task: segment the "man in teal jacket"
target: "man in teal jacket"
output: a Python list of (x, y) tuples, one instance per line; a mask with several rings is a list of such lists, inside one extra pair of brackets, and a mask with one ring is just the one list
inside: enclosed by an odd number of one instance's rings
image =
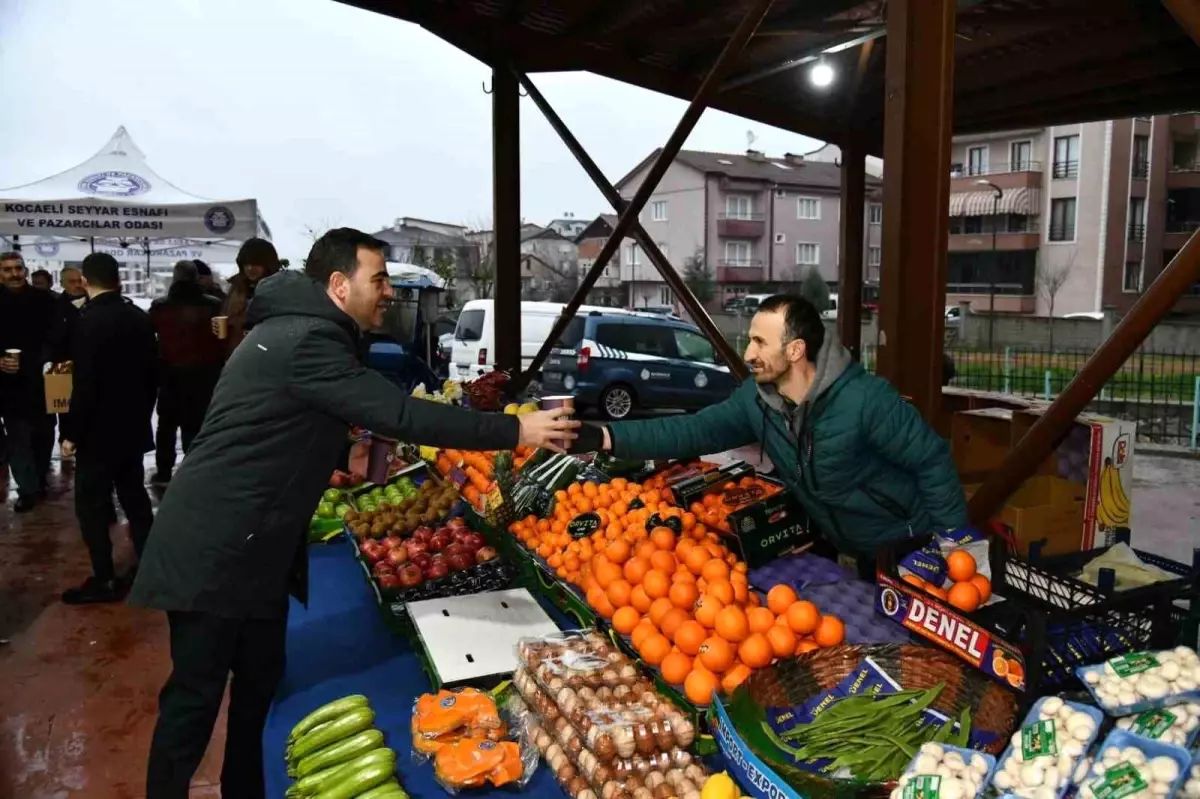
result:
[(728, 399), (694, 414), (611, 424), (599, 434), (582, 432), (576, 449), (599, 446), (618, 457), (636, 459), (690, 458), (759, 442), (774, 465), (775, 472), (806, 510), (813, 524), (838, 551), (865, 562), (881, 543), (967, 524), (964, 494), (946, 444), (886, 380), (868, 374), (824, 327), (816, 308), (800, 297), (779, 294), (762, 302), (751, 323), (745, 358), (753, 373)]

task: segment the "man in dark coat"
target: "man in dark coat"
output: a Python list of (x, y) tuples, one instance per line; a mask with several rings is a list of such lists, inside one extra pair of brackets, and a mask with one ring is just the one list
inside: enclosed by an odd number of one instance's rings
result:
[(76, 456), (74, 493), (77, 519), (92, 562), (93, 573), (82, 586), (64, 591), (62, 601), (70, 605), (120, 601), (124, 592), (115, 575), (109, 531), (112, 493), (114, 489), (129, 522), (130, 536), (140, 558), (154, 518), (144, 483), (143, 454), (152, 448), (151, 420), (156, 392), (156, 343), (148, 315), (120, 294), (119, 264), (110, 254), (93, 252), (84, 259), (82, 268), (88, 299), (75, 324), (71, 349), (74, 362), (73, 392), (63, 434), (62, 452), (64, 457)]
[(183, 452), (187, 454), (200, 427), (224, 362), (223, 344), (211, 330), (213, 318), (220, 314), (220, 301), (204, 293), (197, 280), (198, 270), (193, 260), (182, 260), (175, 264), (172, 284), (166, 297), (155, 300), (151, 305), (150, 318), (159, 340), (161, 361), (156, 438), (156, 472), (151, 482), (161, 485), (169, 482), (176, 459), (176, 431), (181, 433)]
[(59, 328), (55, 295), (34, 287), (27, 282), (28, 271), (20, 253), (9, 252), (0, 254), (0, 363), (0, 411), (7, 434), (8, 455), (11, 472), (18, 489), (18, 499), (13, 509), (20, 514), (32, 510), (43, 493), (53, 447), (54, 416), (46, 412), (43, 373), (43, 365), (54, 358), (57, 332)]
[(162, 691), (149, 761), (147, 799), (186, 799), (189, 781), (204, 753), (232, 671), (226, 745), (221, 780), (224, 797), (263, 798), (262, 731), (275, 690), (283, 672), (289, 587), (306, 598), (306, 526), (353, 424), (415, 444), (478, 449), (510, 449), (519, 444), (548, 447), (555, 437), (573, 439), (578, 423), (563, 419), (560, 411), (537, 412), (518, 417), (474, 412), (412, 398), (358, 360), (360, 332), (376, 327), (391, 293), (383, 254), (387, 243), (346, 227), (328, 232), (313, 245), (303, 273), (288, 271), (261, 280), (246, 318), (250, 332), (225, 365), (202, 428), (163, 499), (130, 599), (132, 603), (168, 611), (173, 672)]

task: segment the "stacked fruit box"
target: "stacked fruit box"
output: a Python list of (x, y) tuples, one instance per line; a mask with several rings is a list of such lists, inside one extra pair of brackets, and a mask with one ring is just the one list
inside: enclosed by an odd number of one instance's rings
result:
[(598, 631), (593, 630), (522, 640), (518, 646), (518, 665), (513, 682), (532, 712), (531, 734), (559, 783), (572, 799), (648, 799), (665, 793), (658, 786), (669, 786), (670, 794), (685, 799), (697, 799), (707, 774), (689, 750), (697, 735), (693, 722), (655, 691), (653, 684), (635, 664)]

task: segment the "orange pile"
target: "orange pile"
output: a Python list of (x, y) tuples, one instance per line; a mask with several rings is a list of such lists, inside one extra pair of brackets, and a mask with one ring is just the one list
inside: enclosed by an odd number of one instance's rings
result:
[(947, 573), (951, 582), (948, 590), (912, 574), (903, 575), (902, 579), (938, 599), (966, 612), (973, 612), (991, 597), (991, 584), (987, 577), (977, 572), (977, 564), (973, 556), (964, 549), (955, 549), (946, 556)]
[[(682, 688), (689, 701), (707, 706), (714, 691), (730, 692), (756, 669), (769, 665), (776, 659), (842, 643), (845, 627), (835, 616), (823, 616), (811, 602), (800, 600), (789, 586), (779, 584), (769, 591), (766, 608), (749, 588), (746, 565), (723, 545), (719, 536), (693, 515), (663, 501), (658, 489), (645, 490), (637, 484), (617, 479), (608, 484), (582, 483), (557, 493), (553, 518), (539, 520), (531, 516), (510, 525), (510, 532), (545, 559), (560, 577), (582, 589), (590, 606), (620, 633), (629, 637), (644, 662), (659, 668), (666, 681)], [(584, 512), (594, 512), (601, 518), (601, 528), (588, 537), (574, 541), (566, 531), (566, 522)], [(654, 512), (662, 518), (679, 517), (681, 535), (662, 525), (646, 531), (646, 522)], [(646, 507), (630, 511), (627, 503), (639, 497)]]
[[(707, 493), (699, 500), (692, 503), (690, 510), (706, 525), (730, 534), (731, 530), (726, 518), (729, 514), (751, 503), (773, 495), (782, 490), (778, 485), (754, 476), (746, 476), (723, 485), (720, 490)], [(736, 502), (731, 499), (745, 490), (757, 487), (762, 491), (756, 498), (745, 501)]]
[[(494, 461), (497, 451), (473, 451), (448, 448), (440, 451), (434, 465), (443, 476), (447, 475), (454, 466), (460, 468), (468, 479), (461, 488), (462, 496), (475, 508), (481, 508), (481, 497), (491, 491), (494, 486)], [(534, 452), (533, 448), (518, 446), (514, 451), (514, 468), (519, 470)]]

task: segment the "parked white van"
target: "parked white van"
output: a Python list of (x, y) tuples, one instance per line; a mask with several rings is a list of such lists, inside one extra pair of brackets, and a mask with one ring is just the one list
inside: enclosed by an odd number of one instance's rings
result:
[[(467, 301), (459, 315), (451, 350), (450, 377), (461, 380), (474, 379), (493, 370), (495, 361), (494, 299)], [(527, 369), (550, 333), (555, 322), (565, 307), (565, 303), (522, 301), (521, 306), (521, 347), (522, 369)], [(595, 311), (607, 313), (636, 313), (612, 307), (581, 305), (576, 315), (582, 315)], [(573, 348), (574, 342), (560, 342), (556, 346)]]

